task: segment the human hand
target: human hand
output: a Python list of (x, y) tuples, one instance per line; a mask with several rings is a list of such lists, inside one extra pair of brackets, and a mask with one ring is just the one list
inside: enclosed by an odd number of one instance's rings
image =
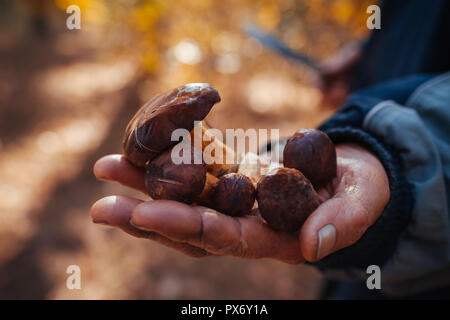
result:
[[(225, 255), (249, 258), (271, 258), (293, 264), (301, 263), (307, 260), (313, 262), (331, 253), (356, 242), (380, 215), (389, 198), (389, 189), (387, 176), (379, 160), (369, 152), (355, 145), (338, 145), (336, 148), (338, 169), (336, 178), (325, 188), (318, 191), (322, 203), (306, 221), (299, 233), (284, 233), (275, 231), (262, 221), (257, 209), (250, 215), (235, 218), (227, 216), (208, 208), (164, 200), (143, 201), (126, 197), (114, 196), (101, 199), (92, 206), (91, 213), (93, 221), (119, 228), (134, 236), (150, 239), (194, 257)], [(144, 173), (131, 165), (121, 155), (110, 155), (98, 160), (93, 171), (99, 179), (115, 181), (145, 192)]]
[(350, 83), (351, 81), (357, 66), (361, 59), (362, 53), (360, 44), (351, 43), (345, 46), (337, 53), (322, 65), (317, 81), (317, 85), (322, 92), (323, 95), (322, 104), (334, 107), (338, 107), (344, 102), (350, 91)]

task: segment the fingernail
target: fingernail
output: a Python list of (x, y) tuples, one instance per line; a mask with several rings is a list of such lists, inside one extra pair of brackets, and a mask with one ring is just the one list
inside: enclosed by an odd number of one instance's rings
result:
[(105, 171), (102, 165), (101, 166), (101, 162), (102, 164), (101, 159), (94, 164), (93, 171), (94, 176), (99, 180), (103, 181), (107, 181), (108, 179), (109, 178), (105, 175)]
[(130, 218), (129, 223), (129, 224), (135, 228), (143, 231), (151, 232), (154, 230), (145, 229), (147, 228), (136, 225)]
[(317, 260), (319, 260), (324, 257), (331, 253), (333, 248), (334, 248), (336, 240), (336, 229), (333, 224), (328, 224), (320, 229), (318, 233), (318, 242), (317, 257), (316, 255)]

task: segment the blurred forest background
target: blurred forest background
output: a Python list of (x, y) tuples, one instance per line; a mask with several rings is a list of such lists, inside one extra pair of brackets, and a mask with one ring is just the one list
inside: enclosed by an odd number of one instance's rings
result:
[[(153, 0), (34, 0), (30, 1), (0, 1), (0, 298), (91, 299), (191, 298), (216, 299), (312, 299), (317, 297), (322, 278), (313, 267), (287, 265), (271, 260), (241, 260), (233, 258), (205, 258), (197, 260), (145, 240), (133, 238), (117, 230), (92, 224), (89, 214), (90, 205), (101, 197), (113, 194), (146, 197), (117, 184), (96, 181), (92, 173), (92, 167), (97, 158), (109, 153), (120, 153), (122, 135), (127, 122), (139, 107), (155, 94), (189, 82), (210, 82), (221, 92), (222, 102), (214, 107), (207, 120), (215, 128), (280, 128), (282, 136), (290, 135), (298, 128), (316, 126), (334, 111), (321, 104), (321, 93), (314, 85), (314, 74), (308, 69), (273, 53), (247, 37), (240, 29), (246, 20), (277, 36), (293, 48), (304, 52), (322, 63), (346, 42), (363, 39), (367, 34), (365, 26), (367, 1), (291, 0), (276, 1), (262, 0), (179, 0), (175, 1)], [(72, 264), (80, 265), (82, 274), (82, 290), (66, 289), (66, 267)], [(76, 3), (81, 9), (81, 30), (68, 30), (66, 7)]]

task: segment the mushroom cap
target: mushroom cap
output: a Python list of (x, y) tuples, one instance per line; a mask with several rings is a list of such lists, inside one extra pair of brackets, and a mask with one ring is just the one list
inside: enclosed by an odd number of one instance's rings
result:
[(194, 122), (203, 120), (209, 112), (215, 103), (220, 102), (220, 97), (218, 91), (208, 83), (190, 83), (172, 90), (162, 95), (157, 95), (150, 100), (142, 107), (138, 111), (129, 123), (126, 129), (123, 144), (124, 153), (130, 162), (139, 167), (143, 167), (147, 161), (154, 159), (158, 155), (179, 142), (171, 140), (172, 132), (177, 129), (185, 129), (189, 131), (194, 127)]
[(336, 151), (333, 143), (326, 133), (315, 129), (303, 129), (296, 132), (286, 143), (283, 154), (283, 163), (285, 167), (294, 168), (300, 171), (305, 177), (309, 179), (316, 189), (323, 187), (336, 176)]
[(239, 173), (231, 173), (221, 176), (214, 189), (213, 202), (215, 209), (229, 216), (242, 216), (250, 212), (253, 207), (255, 199), (256, 191), (251, 179), (244, 175)]
[(257, 185), (257, 192), (256, 197), (261, 215), (271, 227), (279, 231), (292, 232), (299, 230), (306, 219), (319, 205), (319, 201), (318, 196), (309, 180), (302, 175), (298, 170), (290, 168), (275, 168), (260, 179)]
[[(172, 160), (172, 149), (161, 154), (146, 165), (145, 181), (147, 190), (150, 196), (154, 199), (162, 199), (178, 201), (188, 203), (194, 202), (198, 195), (202, 192), (205, 185), (207, 169), (205, 164), (201, 159), (201, 153), (192, 147), (191, 152), (191, 159), (190, 163), (186, 163), (175, 164)], [(180, 158), (186, 150), (181, 148)], [(194, 158), (199, 159), (199, 164), (195, 163)]]

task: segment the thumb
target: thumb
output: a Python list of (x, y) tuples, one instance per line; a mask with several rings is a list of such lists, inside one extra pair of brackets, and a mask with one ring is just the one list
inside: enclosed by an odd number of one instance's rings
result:
[(375, 220), (371, 218), (367, 209), (356, 199), (347, 195), (335, 197), (321, 204), (306, 221), (301, 230), (299, 235), (300, 239), (301, 252), (307, 261), (314, 262), (338, 250), (351, 245), (361, 238), (368, 228)]

